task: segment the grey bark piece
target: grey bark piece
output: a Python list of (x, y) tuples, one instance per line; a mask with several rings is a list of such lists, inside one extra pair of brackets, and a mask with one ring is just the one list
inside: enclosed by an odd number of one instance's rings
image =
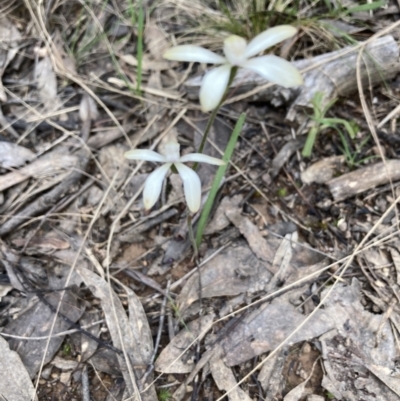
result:
[(30, 377), (23, 363), (17, 353), (9, 348), (7, 341), (0, 336), (0, 370), (1, 374), (0, 387), (0, 391), (1, 399), (9, 401), (30, 401), (37, 400), (36, 396), (33, 398), (35, 394), (35, 390)]
[(381, 185), (386, 184), (391, 181), (395, 181), (400, 179), (400, 160), (389, 160), (387, 161), (377, 163), (340, 176), (331, 180), (327, 183), (335, 201), (340, 201)]

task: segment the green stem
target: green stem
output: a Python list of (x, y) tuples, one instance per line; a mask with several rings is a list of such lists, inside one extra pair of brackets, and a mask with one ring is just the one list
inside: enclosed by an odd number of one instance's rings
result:
[(187, 210), (187, 220), (189, 236), (194, 252), (196, 263), (197, 265), (198, 259), (198, 248), (196, 242), (196, 241), (193, 230), (192, 221), (192, 215), (191, 215), (189, 210)]
[(138, 25), (137, 46), (137, 59), (138, 63), (137, 68), (137, 87), (136, 89), (139, 96), (141, 91), (142, 75), (143, 52), (143, 42), (144, 20), (144, 13), (143, 4), (142, 0), (139, 1), (138, 21)]
[[(204, 148), (208, 135), (215, 120), (217, 116), (219, 110), (226, 98), (229, 88), (232, 83), (237, 72), (237, 67), (232, 67), (229, 78), (228, 83), (223, 96), (220, 102), (217, 106), (213, 111), (208, 122), (204, 132), (202, 140), (198, 149), (197, 153), (203, 153)], [(195, 172), (198, 166), (198, 162), (197, 162), (193, 165), (193, 169)]]

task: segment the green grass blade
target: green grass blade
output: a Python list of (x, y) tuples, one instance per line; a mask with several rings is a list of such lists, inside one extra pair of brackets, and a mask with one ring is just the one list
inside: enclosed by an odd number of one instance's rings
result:
[(137, 88), (136, 88), (139, 95), (140, 95), (140, 92), (142, 80), (142, 72), (143, 50), (143, 43), (144, 21), (144, 15), (143, 4), (142, 0), (139, 0), (138, 20), (138, 24), (137, 47), (137, 59), (138, 63), (137, 68)]
[(319, 127), (312, 127), (309, 132), (307, 136), (306, 142), (302, 151), (302, 156), (305, 157), (310, 157), (312, 152), (313, 147), (316, 139), (317, 134), (319, 130)]
[(375, 2), (369, 3), (353, 7), (346, 10), (345, 14), (348, 14), (358, 12), (369, 11), (377, 9), (385, 5), (385, 1), (377, 1)]
[(226, 163), (225, 165), (219, 167), (215, 176), (210, 192), (203, 209), (199, 222), (196, 235), (196, 243), (198, 249), (200, 245), (202, 240), (203, 233), (209, 217), (213, 203), (217, 194), (221, 181), (224, 176), (233, 153), (234, 149), (243, 126), (245, 121), (246, 115), (244, 112), (239, 117), (227, 146), (224, 154), (223, 159)]

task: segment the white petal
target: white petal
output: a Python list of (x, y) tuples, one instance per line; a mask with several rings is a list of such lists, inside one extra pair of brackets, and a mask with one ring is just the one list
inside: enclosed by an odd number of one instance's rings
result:
[(219, 166), (227, 164), (223, 161), (223, 160), (199, 153), (191, 153), (181, 157), (178, 162), (202, 162), (214, 165), (219, 165)]
[(139, 160), (157, 162), (165, 162), (166, 160), (164, 156), (154, 151), (146, 149), (136, 149), (128, 151), (124, 154), (125, 158), (133, 160)]
[(181, 163), (174, 163), (182, 179), (184, 188), (184, 192), (187, 204), (189, 209), (192, 213), (196, 213), (199, 209), (201, 204), (201, 184), (199, 176), (190, 168)]
[(226, 62), (225, 58), (207, 49), (203, 48), (199, 46), (191, 45), (182, 45), (173, 47), (164, 52), (163, 57), (168, 60), (182, 61), (187, 62), (196, 62), (217, 64), (221, 64)]
[(166, 163), (152, 172), (146, 180), (143, 193), (143, 200), (145, 208), (148, 209), (152, 208), (157, 201), (160, 195), (164, 179), (171, 166), (171, 163)]
[(247, 43), (245, 39), (236, 35), (232, 35), (224, 40), (224, 53), (227, 59), (232, 66), (239, 66), (243, 64), (246, 60), (246, 49)]
[(206, 73), (203, 79), (200, 90), (200, 95), (199, 95), (201, 107), (204, 112), (210, 111), (217, 107), (221, 100), (224, 94), (228, 84), (230, 75), (231, 65), (223, 65), (212, 70)]
[(302, 85), (303, 83), (303, 79), (298, 69), (289, 62), (275, 55), (268, 55), (266, 56), (258, 57), (248, 60), (242, 67), (254, 71), (269, 81), (287, 88)]
[(293, 36), (296, 34), (297, 30), (296, 28), (290, 25), (281, 25), (269, 29), (261, 33), (251, 40), (247, 46), (245, 54), (247, 58), (253, 57), (254, 56), (268, 48), (273, 46), (276, 44)]

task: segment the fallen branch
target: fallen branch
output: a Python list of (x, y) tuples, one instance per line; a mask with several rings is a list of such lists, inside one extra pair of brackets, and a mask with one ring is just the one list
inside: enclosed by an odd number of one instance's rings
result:
[(335, 201), (343, 200), (368, 190), (400, 179), (400, 160), (390, 160), (365, 167), (333, 179), (327, 183)]

